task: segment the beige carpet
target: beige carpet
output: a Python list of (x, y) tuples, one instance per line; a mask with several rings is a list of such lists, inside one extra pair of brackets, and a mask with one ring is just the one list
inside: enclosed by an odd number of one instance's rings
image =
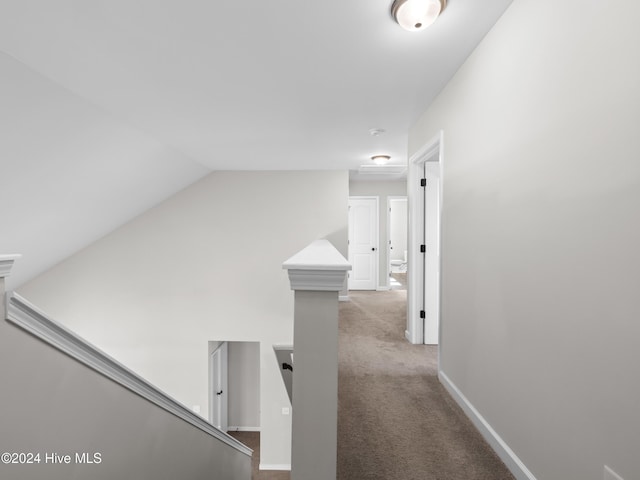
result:
[(386, 292), (350, 292), (351, 301), (340, 303), (338, 453), (338, 480), (345, 480), (510, 480), (514, 478), (474, 428), (468, 419), (443, 388), (437, 378), (437, 347), (409, 344), (404, 338), (406, 319), (406, 290), (394, 290)]
[[(404, 338), (406, 319), (406, 290), (393, 290), (386, 292), (350, 292), (350, 302), (340, 302), (338, 441), (337, 480), (514, 480), (512, 476), (437, 380), (437, 347), (409, 344)], [(251, 432), (230, 433), (254, 450), (253, 480), (290, 480), (289, 472), (259, 471), (259, 434)]]

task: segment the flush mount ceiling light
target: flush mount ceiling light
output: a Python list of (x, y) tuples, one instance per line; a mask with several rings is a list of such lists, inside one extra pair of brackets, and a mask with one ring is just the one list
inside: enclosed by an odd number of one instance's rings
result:
[(390, 156), (386, 155), (376, 155), (371, 157), (371, 160), (377, 165), (384, 165), (390, 160)]
[(404, 29), (410, 31), (418, 31), (424, 29), (433, 23), (444, 8), (446, 4), (446, 0), (394, 0), (391, 9), (391, 13), (396, 22)]

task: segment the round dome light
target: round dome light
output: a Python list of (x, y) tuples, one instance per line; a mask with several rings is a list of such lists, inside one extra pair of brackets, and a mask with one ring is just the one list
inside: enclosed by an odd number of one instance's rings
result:
[(391, 9), (391, 13), (393, 17), (400, 26), (406, 30), (411, 31), (416, 31), (423, 30), (434, 22), (444, 8), (447, 0), (395, 0), (392, 5)]

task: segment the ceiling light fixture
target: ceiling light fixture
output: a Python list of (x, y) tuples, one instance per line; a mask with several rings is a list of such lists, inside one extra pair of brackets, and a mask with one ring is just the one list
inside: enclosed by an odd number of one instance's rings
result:
[(391, 13), (396, 22), (404, 29), (410, 31), (416, 31), (423, 30), (434, 22), (446, 5), (446, 0), (394, 0), (391, 9)]
[(384, 165), (389, 161), (391, 157), (388, 155), (376, 155), (371, 157), (371, 160), (377, 165)]

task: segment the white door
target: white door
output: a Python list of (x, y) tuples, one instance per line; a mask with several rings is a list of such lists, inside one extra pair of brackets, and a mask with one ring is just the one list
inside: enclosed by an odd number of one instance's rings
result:
[(225, 432), (228, 430), (228, 416), (227, 412), (228, 404), (228, 390), (227, 386), (228, 382), (228, 344), (224, 341), (211, 355), (211, 393), (210, 391), (211, 401), (210, 422), (216, 427)]
[(348, 255), (352, 268), (349, 274), (348, 286), (349, 290), (376, 290), (378, 271), (378, 197), (349, 197), (349, 206), (348, 237), (349, 238)]

